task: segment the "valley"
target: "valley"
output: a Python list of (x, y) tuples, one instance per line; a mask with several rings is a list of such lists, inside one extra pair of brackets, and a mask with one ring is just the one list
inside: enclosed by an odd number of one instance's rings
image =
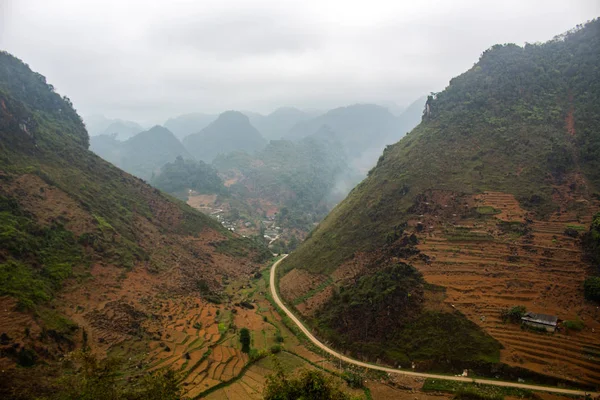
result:
[[(109, 67), (98, 65), (108, 81), (123, 73), (122, 92), (86, 99), (75, 82), (69, 85), (88, 116), (84, 121), (71, 101), (21, 59), (0, 49), (0, 398), (14, 400), (246, 400), (435, 400), (600, 399), (600, 57), (600, 18), (587, 21), (545, 42), (493, 44), (439, 93), (398, 79), (420, 71), (431, 86), (439, 60), (423, 69), (407, 56), (413, 70), (403, 72), (386, 54), (409, 56), (377, 48), (369, 35), (345, 43), (349, 56), (327, 74), (313, 75), (326, 60), (318, 42), (299, 44), (317, 31), (299, 29), (285, 36), (287, 21), (238, 16), (203, 18), (193, 14), (166, 32), (149, 16), (157, 11), (149, 6), (145, 20), (133, 18), (129, 34), (142, 37), (153, 29), (152, 62), (128, 64), (125, 59), (138, 51), (118, 49)], [(377, 69), (363, 70), (352, 63), (362, 45), (372, 48)], [(357, 20), (345, 27), (329, 24), (341, 37), (365, 23)], [(233, 28), (209, 44), (211, 25)], [(76, 66), (67, 75), (49, 67), (49, 76), (74, 82)], [(335, 89), (337, 79), (348, 79), (348, 73), (357, 86)], [(425, 42), (412, 41), (417, 49), (438, 43), (422, 32)], [(282, 42), (263, 48), (256, 44), (275, 36)], [(143, 80), (126, 75), (132, 64), (145, 66), (135, 70)], [(256, 73), (280, 65), (282, 75)], [(379, 82), (375, 77), (393, 72), (395, 78)], [(39, 66), (47, 56), (41, 53), (30, 61)], [(202, 54), (203, 68), (192, 62), (196, 53)], [(295, 63), (307, 54), (316, 56), (307, 63)], [(282, 106), (292, 98), (303, 108)], [(85, 87), (99, 91), (86, 74)], [(292, 78), (304, 83), (295, 88), (285, 81)], [(85, 63), (96, 56), (76, 53)], [(456, 67), (465, 64), (456, 51)], [(193, 30), (194, 41), (181, 40)]]

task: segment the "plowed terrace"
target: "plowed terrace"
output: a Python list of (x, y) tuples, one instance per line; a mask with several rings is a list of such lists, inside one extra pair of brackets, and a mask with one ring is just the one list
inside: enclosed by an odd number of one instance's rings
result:
[[(444, 211), (423, 213), (411, 223), (419, 232), (419, 250), (431, 258), (429, 262), (411, 260), (412, 264), (420, 270), (427, 281), (447, 288), (445, 302), (453, 306), (479, 325), (502, 344), (501, 361), (551, 375), (596, 385), (600, 384), (600, 316), (597, 306), (583, 300), (583, 282), (591, 267), (582, 261), (582, 249), (577, 239), (565, 234), (566, 229), (581, 231), (588, 228), (591, 218), (591, 212), (565, 212), (553, 214), (547, 221), (537, 221), (521, 208), (513, 196), (501, 193), (485, 193), (466, 200), (465, 208), (478, 211), (470, 218), (453, 213), (449, 219), (435, 218)], [(540, 333), (521, 329), (518, 325), (501, 322), (500, 310), (523, 304), (529, 311), (554, 315), (561, 320), (582, 321), (586, 327), (580, 332), (568, 331), (563, 327), (553, 334)], [(448, 199), (437, 199), (433, 196), (427, 204), (429, 210), (443, 210)]]

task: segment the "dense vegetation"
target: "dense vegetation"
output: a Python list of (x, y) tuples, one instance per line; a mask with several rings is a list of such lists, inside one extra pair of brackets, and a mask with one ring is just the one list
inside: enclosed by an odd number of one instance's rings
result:
[(217, 169), (227, 176), (235, 177), (241, 175), (241, 179), (230, 187), (231, 194), (241, 199), (264, 198), (282, 207), (277, 220), (279, 225), (307, 230), (311, 229), (314, 222), (318, 221), (326, 214), (333, 204), (345, 194), (345, 187), (351, 185), (352, 179), (357, 180), (346, 162), (346, 158), (339, 142), (333, 133), (327, 132), (322, 134), (310, 136), (297, 142), (282, 140), (272, 140), (266, 148), (253, 156), (246, 153), (236, 152), (217, 157), (214, 162)]
[(373, 359), (381, 359), (394, 364), (408, 365), (412, 362), (434, 362), (451, 363), (452, 367), (460, 369), (463, 362), (486, 362), (498, 360), (500, 344), (484, 333), (476, 325), (457, 313), (427, 311), (423, 306), (425, 292), (432, 289), (426, 288), (421, 274), (411, 266), (402, 263), (392, 265), (374, 273), (359, 277), (352, 283), (340, 288), (318, 314), (315, 323), (319, 332), (329, 341), (340, 348), (348, 349), (357, 356), (367, 356)]
[(115, 135), (99, 135), (91, 138), (91, 150), (106, 160), (134, 175), (147, 181), (167, 163), (172, 161), (179, 157), (186, 159), (193, 158), (174, 135), (168, 130), (160, 126), (156, 126), (147, 131), (141, 132), (124, 142), (117, 140)]
[(276, 374), (268, 376), (264, 392), (264, 400), (287, 400), (310, 399), (335, 400), (350, 400), (351, 396), (343, 392), (332, 380), (321, 372), (316, 370), (303, 370), (296, 376), (289, 377), (281, 371)]
[(168, 163), (161, 168), (159, 173), (154, 176), (151, 181), (152, 185), (168, 193), (175, 194), (180, 193), (187, 196), (187, 190), (190, 189), (201, 194), (219, 194), (227, 192), (222, 180), (218, 175), (216, 170), (202, 161), (185, 160), (179, 155), (174, 162)]
[(322, 272), (330, 271), (357, 251), (371, 251), (381, 245), (393, 227), (409, 218), (408, 211), (417, 195), (427, 189), (444, 189), (467, 193), (496, 190), (515, 194), (524, 206), (543, 215), (558, 208), (552, 198), (553, 184), (572, 184), (568, 180), (571, 173), (582, 173), (590, 187), (581, 188), (582, 193), (600, 188), (600, 116), (597, 105), (600, 101), (600, 21), (597, 20), (546, 43), (521, 47), (514, 45), (497, 45), (486, 51), (475, 66), (460, 76), (453, 79), (445, 90), (428, 99), (428, 111), (420, 125), (398, 143), (387, 147), (369, 177), (351, 192), (347, 199), (332, 211), (300, 249), (287, 258), (284, 265)]
[(260, 150), (266, 145), (266, 141), (256, 129), (250, 123), (248, 117), (241, 113), (236, 111), (228, 111), (223, 113), (214, 121), (199, 132), (188, 136), (184, 138), (183, 143), (186, 148), (196, 159), (204, 161), (208, 163), (212, 162), (214, 158), (220, 154), (225, 154), (235, 151), (246, 151), (250, 153)]
[[(350, 192), (349, 196), (329, 214), (296, 251), (282, 262), (284, 274), (296, 268), (327, 275), (352, 258), (384, 260), (367, 264), (368, 273), (353, 285), (346, 285), (343, 292), (318, 311), (319, 317), (312, 323), (331, 341), (354, 352), (404, 363), (409, 360), (434, 360), (437, 368), (445, 366), (445, 359), (478, 364), (497, 361), (498, 345), (459, 313), (445, 314), (425, 308), (418, 314), (412, 306), (413, 319), (403, 321), (394, 329), (385, 318), (376, 318), (380, 308), (369, 303), (374, 294), (370, 287), (402, 293), (401, 287), (378, 288), (381, 266), (393, 255), (388, 246), (399, 241), (395, 231), (410, 220), (419, 219), (418, 200), (426, 191), (440, 189), (462, 195), (490, 190), (514, 194), (523, 207), (534, 212), (541, 218), (563, 207), (577, 207), (575, 203), (559, 204), (553, 195), (558, 187), (565, 187), (580, 198), (590, 199), (600, 187), (600, 122), (600, 19), (543, 44), (529, 45), (497, 45), (484, 52), (473, 68), (452, 80), (445, 91), (429, 96), (422, 123), (396, 144), (387, 147), (367, 178)], [(495, 213), (494, 209), (479, 209), (480, 214)], [(389, 314), (402, 319), (407, 311)], [(587, 292), (593, 293), (593, 282), (589, 280)], [(359, 311), (362, 318), (349, 317)], [(359, 335), (361, 328), (371, 335)], [(467, 344), (474, 346), (470, 349), (461, 347)]]

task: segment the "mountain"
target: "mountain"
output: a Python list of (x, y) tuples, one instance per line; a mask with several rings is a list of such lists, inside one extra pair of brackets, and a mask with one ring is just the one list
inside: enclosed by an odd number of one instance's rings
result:
[[(594, 333), (600, 326), (596, 305), (584, 299), (583, 281), (595, 271), (584, 261), (578, 235), (586, 230), (600, 206), (600, 20), (596, 20), (543, 44), (496, 45), (484, 52), (478, 62), (465, 73), (451, 80), (446, 90), (428, 97), (422, 122), (399, 142), (386, 148), (367, 178), (349, 194), (284, 262), (279, 289), (324, 339), (358, 356), (410, 365), (414, 362), (417, 368), (456, 371), (469, 367), (481, 374), (532, 376), (541, 373), (594, 386), (600, 384), (600, 372), (581, 354), (598, 343)], [(542, 335), (503, 321), (503, 316), (520, 309), (553, 315), (566, 322), (559, 327), (564, 334)], [(576, 332), (573, 321), (586, 321)]]
[(187, 199), (188, 191), (191, 190), (199, 194), (217, 194), (224, 193), (226, 190), (222, 180), (217, 173), (216, 169), (202, 161), (185, 160), (179, 155), (175, 161), (164, 165), (160, 170), (152, 179), (151, 184), (156, 187), (168, 193), (174, 194), (181, 198)]
[(116, 139), (116, 135), (102, 135), (91, 138), (90, 149), (101, 157), (130, 173), (145, 180), (149, 180), (162, 166), (180, 156), (186, 159), (193, 158), (174, 135), (166, 128), (157, 125), (149, 130), (139, 133), (127, 141), (121, 142)]
[(262, 149), (266, 145), (266, 141), (256, 129), (250, 123), (248, 117), (241, 113), (236, 111), (227, 111), (219, 115), (217, 119), (199, 132), (188, 136), (184, 138), (183, 143), (186, 149), (197, 159), (210, 163), (217, 155), (239, 150), (253, 152)]
[(312, 118), (316, 116), (314, 112), (309, 113), (292, 107), (282, 107), (277, 109), (268, 115), (264, 116), (256, 113), (249, 113), (247, 114), (252, 125), (256, 127), (259, 132), (267, 139), (280, 139), (284, 137), (291, 128), (297, 124)]
[(199, 132), (211, 123), (217, 119), (217, 115), (200, 113), (189, 113), (169, 119), (162, 125), (169, 130), (180, 140), (189, 135)]
[(88, 132), (89, 132), (90, 136), (107, 135), (111, 135), (116, 134), (116, 137), (120, 140), (125, 140), (144, 130), (144, 128), (136, 122), (118, 119), (111, 119), (107, 118), (102, 115), (93, 115), (85, 117), (84, 121)]
[(370, 104), (357, 104), (349, 106), (337, 108), (315, 118), (297, 124), (287, 133), (286, 138), (294, 140), (314, 134), (323, 126), (336, 133), (345, 150), (352, 165), (357, 169), (365, 174), (375, 163), (385, 145), (395, 142), (416, 125), (416, 120), (422, 115), (422, 111), (411, 107), (399, 117), (394, 116), (388, 109), (378, 105)]
[(77, 358), (69, 358), (71, 367), (61, 362), (73, 349), (86, 350), (90, 368), (103, 368), (93, 361), (93, 354), (104, 355), (127, 349), (128, 354), (122, 367), (129, 375), (150, 362), (152, 349), (162, 349), (160, 344), (174, 314), (167, 305), (172, 300), (181, 311), (197, 313), (208, 308), (208, 301), (222, 301), (224, 279), (252, 275), (270, 253), (262, 246), (224, 230), (219, 223), (115, 167), (88, 150), (89, 138), (83, 123), (67, 97), (61, 97), (45, 79), (18, 59), (5, 52), (0, 52), (0, 240), (0, 302), (3, 312), (0, 322), (0, 364), (4, 372), (0, 388), (0, 398), (55, 398), (57, 390), (68, 384), (58, 379), (61, 371), (66, 371), (65, 379), (79, 371)]

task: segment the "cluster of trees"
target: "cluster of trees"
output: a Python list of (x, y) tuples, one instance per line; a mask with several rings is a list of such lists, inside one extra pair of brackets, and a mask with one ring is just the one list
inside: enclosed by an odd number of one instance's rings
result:
[(152, 177), (151, 182), (152, 185), (168, 193), (180, 193), (185, 191), (191, 189), (201, 194), (222, 194), (226, 193), (226, 189), (221, 178), (218, 175), (216, 170), (211, 166), (201, 161), (185, 160), (179, 155), (174, 162), (168, 163), (163, 166), (158, 174)]

